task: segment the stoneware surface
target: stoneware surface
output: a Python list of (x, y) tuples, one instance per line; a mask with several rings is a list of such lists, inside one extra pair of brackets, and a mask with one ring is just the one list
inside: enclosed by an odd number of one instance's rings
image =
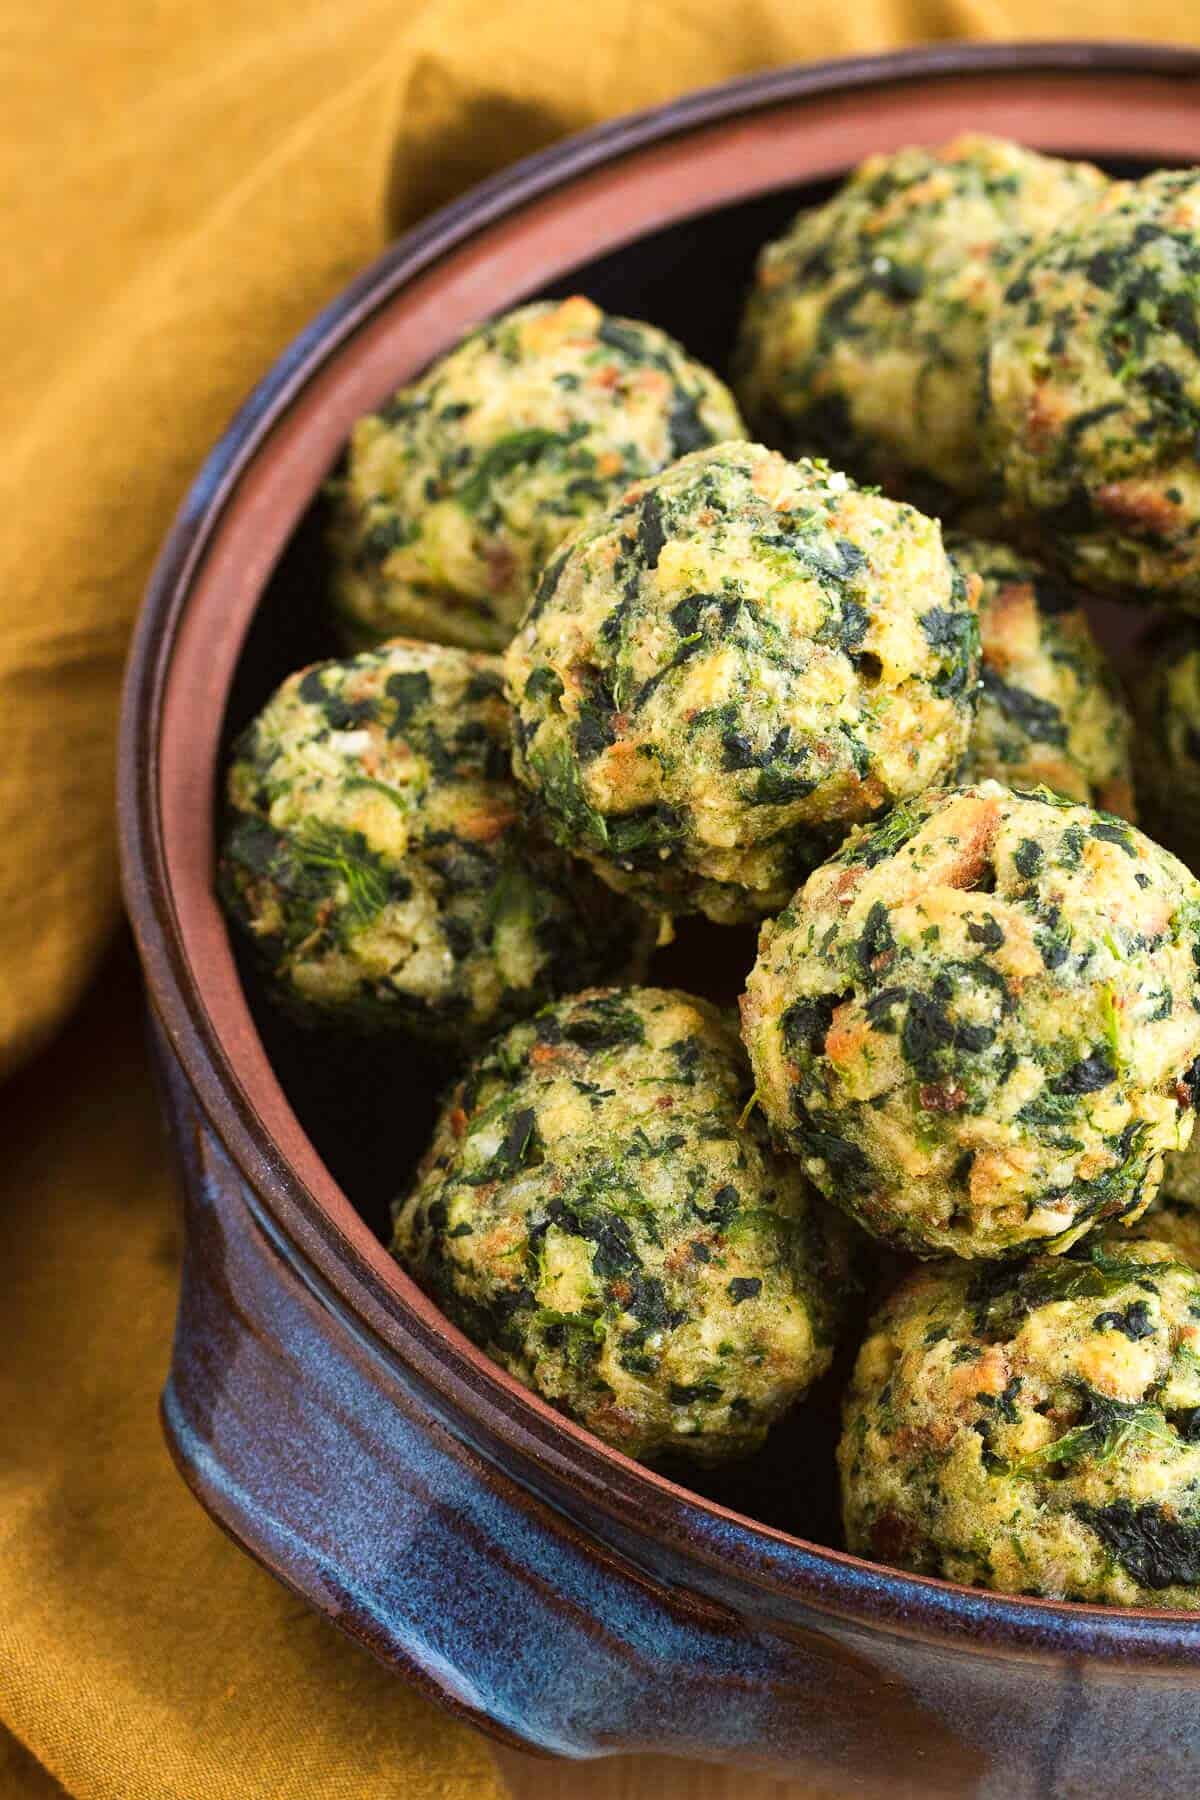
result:
[[(878, 1796), (1192, 1795), (1200, 1784), (1200, 1621), (999, 1597), (902, 1575), (821, 1546), (837, 1539), (828, 1457), (805, 1446), (833, 1439), (832, 1386), (800, 1441), (783, 1428), (754, 1464), (695, 1489), (632, 1464), (560, 1418), (475, 1352), (393, 1265), (382, 1244), (389, 1196), (402, 1187), (429, 1126), (440, 1071), (397, 1050), (306, 1040), (275, 1020), (232, 950), (211, 892), (216, 779), (229, 739), (287, 670), (332, 649), (320, 604), (323, 569), (314, 500), (353, 420), (480, 318), (535, 295), (586, 291), (602, 304), (661, 323), (720, 368), (758, 243), (867, 151), (984, 128), (1127, 170), (1200, 159), (1200, 57), (1127, 45), (946, 48), (769, 73), (573, 139), (489, 182), (400, 241), (301, 337), (255, 392), (207, 463), (164, 550), (136, 636), (125, 696), (120, 784), (125, 890), (143, 962), (188, 1218), (178, 1335), (162, 1412), (171, 1448), (200, 1501), (247, 1550), (404, 1676), (511, 1745), (573, 1757), (642, 1750), (723, 1760), (803, 1777), (810, 1791)], [(660, 976), (735, 992), (752, 950), (748, 938), (691, 927)]]

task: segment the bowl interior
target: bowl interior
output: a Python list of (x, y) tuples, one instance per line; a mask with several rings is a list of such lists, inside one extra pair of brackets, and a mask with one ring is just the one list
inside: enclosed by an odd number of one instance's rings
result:
[[(387, 1243), (390, 1201), (404, 1188), (431, 1130), (437, 1098), (451, 1068), (397, 1041), (320, 1035), (297, 1028), (277, 1012), (251, 959), (239, 943), (234, 949), (245, 994), (264, 1048), (293, 1111), (324, 1164), (380, 1242)], [(576, 266), (513, 301), (583, 292), (606, 309), (651, 321), (672, 333), (693, 353), (723, 373), (727, 370), (737, 319), (758, 249), (800, 208), (825, 199), (837, 182), (823, 179), (734, 202), (645, 233), (617, 250)], [(683, 1485), (768, 1525), (826, 1544), (840, 1544), (832, 1450), (836, 1435), (836, 1398), (845, 1369), (839, 1367), (776, 1431), (761, 1454), (724, 1472), (670, 1470)], [(237, 661), (222, 724), (220, 762), (223, 767), (234, 738), (288, 673), (313, 660), (340, 653), (323, 600), (327, 576), (320, 491), (316, 492), (269, 576)], [(697, 991), (726, 1004), (736, 998), (754, 955), (754, 931), (721, 929), (686, 917), (678, 921), (676, 943), (656, 953), (649, 980)], [(1113, 608), (1097, 607), (1097, 629), (1113, 646), (1129, 635), (1130, 621)], [(1112, 174), (1139, 175), (1149, 163), (1130, 157), (1103, 159)], [(795, 1481), (798, 1455), (807, 1471), (804, 1484)]]

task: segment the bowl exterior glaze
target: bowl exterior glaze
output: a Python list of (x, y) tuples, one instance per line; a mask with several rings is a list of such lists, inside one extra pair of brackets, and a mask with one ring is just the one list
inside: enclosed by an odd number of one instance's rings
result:
[(498, 177), (403, 240), (312, 326), (260, 387), (207, 464), (163, 553), (137, 633), (126, 687), (120, 780), (124, 884), (151, 999), (156, 1055), (187, 1208), (187, 1239), (178, 1327), (162, 1418), (181, 1471), (214, 1518), (288, 1585), (423, 1689), (510, 1743), (574, 1757), (643, 1749), (761, 1765), (860, 1795), (1193, 1795), (1200, 1783), (1200, 1621), (994, 1596), (899, 1574), (755, 1524), (629, 1462), (553, 1413), (475, 1351), (400, 1273), (332, 1177), (284, 1096), (249, 1011), (211, 891), (215, 778), (230, 692), (257, 605), (353, 418), (483, 315), (565, 282), (578, 266), (711, 211), (835, 175), (868, 150), (972, 127), (1005, 131), (1046, 149), (1147, 161), (1200, 159), (1199, 57), (1133, 47), (995, 46), (945, 49), (767, 74), (586, 135)]

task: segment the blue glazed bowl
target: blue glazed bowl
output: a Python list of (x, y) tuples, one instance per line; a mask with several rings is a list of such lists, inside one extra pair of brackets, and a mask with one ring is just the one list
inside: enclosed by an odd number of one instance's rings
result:
[[(212, 1516), (282, 1580), (422, 1689), (511, 1744), (577, 1757), (638, 1748), (757, 1764), (861, 1795), (1193, 1795), (1200, 1784), (1200, 1621), (1186, 1614), (1134, 1613), (997, 1596), (901, 1574), (838, 1551), (828, 1457), (811, 1446), (833, 1423), (818, 1401), (801, 1437), (782, 1427), (762, 1458), (700, 1491), (628, 1461), (552, 1411), (474, 1350), (397, 1268), (383, 1246), (387, 1207), (428, 1134), (436, 1074), (416, 1059), (341, 1046), (334, 1056), (275, 1020), (235, 958), (212, 895), (214, 796), (228, 740), (287, 671), (327, 651), (314, 498), (354, 419), (482, 317), (536, 295), (586, 291), (604, 306), (655, 320), (721, 367), (756, 247), (806, 198), (819, 195), (867, 151), (985, 129), (1129, 170), (1200, 159), (1199, 57), (1127, 45), (946, 48), (767, 74), (575, 138), (489, 182), (400, 241), (300, 338), (260, 386), (212, 454), (163, 551), (136, 635), (125, 692), (120, 784), (124, 885), (142, 959), (188, 1219), (179, 1321), (162, 1418), (181, 1471)], [(681, 955), (708, 964), (713, 944), (694, 934)]]

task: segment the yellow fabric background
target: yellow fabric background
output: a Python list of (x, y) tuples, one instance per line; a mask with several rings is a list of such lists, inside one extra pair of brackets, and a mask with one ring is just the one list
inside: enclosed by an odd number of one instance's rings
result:
[(456, 1799), (500, 1792), (485, 1747), (408, 1694), (233, 1550), (187, 1497), (160, 1444), (153, 1408), (169, 1345), (175, 1258), (169, 1177), (142, 1056), (133, 971), (124, 953), (54, 1047), (44, 1050), (98, 971), (118, 917), (111, 798), (116, 691), (128, 630), (154, 550), (207, 447), (270, 358), (394, 231), (492, 168), (593, 120), (767, 64), (947, 37), (1116, 36), (1200, 39), (1200, 20), (1164, 0), (1146, 0), (1132, 21), (1123, 0), (874, 0), (838, 9), (814, 0), (205, 0), (0, 0), (0, 186), (7, 218), (0, 312), (4, 367), (0, 456), (0, 1071), (13, 1075), (0, 1098), (0, 1318), (0, 1720), (38, 1761), (0, 1735), (0, 1795), (48, 1795), (61, 1786), (86, 1800)]

